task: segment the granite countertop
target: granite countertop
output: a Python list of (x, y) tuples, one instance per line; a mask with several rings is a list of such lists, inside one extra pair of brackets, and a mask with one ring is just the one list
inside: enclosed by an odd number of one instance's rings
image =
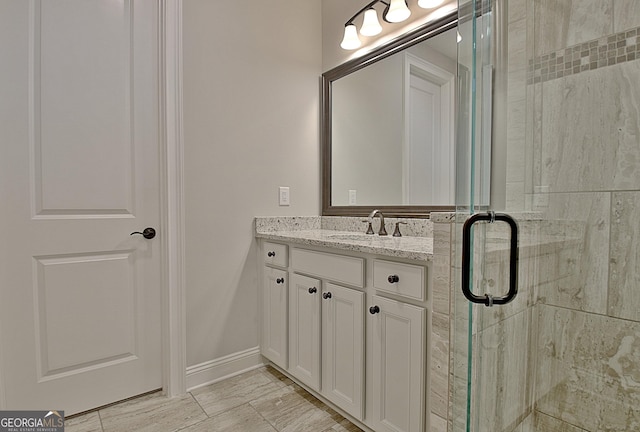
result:
[(302, 229), (273, 231), (256, 228), (256, 237), (270, 240), (286, 242), (295, 244), (324, 247), (342, 250), (367, 253), (414, 260), (433, 261), (433, 238), (429, 237), (405, 236), (401, 237), (370, 235), (358, 232), (323, 229)]
[[(389, 233), (393, 232), (394, 223), (401, 220), (407, 224), (402, 226), (403, 237), (368, 235), (364, 234), (363, 218), (313, 216), (291, 217), (255, 217), (255, 234), (258, 238), (295, 244), (328, 248), (422, 261), (433, 261), (433, 223), (451, 223), (455, 214), (451, 213), (433, 213), (431, 220), (419, 219), (396, 219), (386, 218), (386, 228)], [(556, 253), (559, 248), (578, 247), (584, 236), (584, 225), (574, 221), (550, 221), (541, 226), (534, 214), (523, 214), (518, 217), (520, 229), (519, 244), (519, 255), (520, 259), (538, 255)], [(506, 259), (510, 248), (510, 235), (507, 224), (496, 224), (487, 227), (485, 241), (476, 243), (477, 253), (488, 254), (484, 257), (489, 261)]]

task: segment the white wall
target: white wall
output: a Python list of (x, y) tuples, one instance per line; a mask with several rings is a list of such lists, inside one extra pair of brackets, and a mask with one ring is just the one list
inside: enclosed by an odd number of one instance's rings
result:
[[(321, 73), (321, 5), (319, 0), (230, 1), (186, 0), (184, 4), (184, 104), (186, 223), (187, 363), (191, 366), (257, 346), (259, 342), (256, 242), (253, 236), (253, 217), (257, 215), (317, 215), (319, 211), (319, 77)], [(278, 207), (278, 186), (289, 186), (291, 190), (291, 207)]]

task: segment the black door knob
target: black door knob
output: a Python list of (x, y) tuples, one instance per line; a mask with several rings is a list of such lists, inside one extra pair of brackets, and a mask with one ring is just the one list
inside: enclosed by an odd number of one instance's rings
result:
[(276, 253), (273, 251), (269, 251), (267, 254), (268, 257), (275, 257)]
[(372, 315), (376, 314), (380, 312), (380, 309), (377, 305), (375, 306), (370, 307), (369, 311)]
[(277, 284), (283, 284), (285, 280), (283, 279), (285, 278), (277, 278), (276, 281)]
[(331, 292), (327, 292), (323, 294), (323, 299), (331, 299), (332, 297), (332, 296)]
[(397, 275), (392, 275), (388, 276), (388, 282), (391, 283), (395, 283), (399, 282), (399, 276)]
[(309, 293), (311, 294), (315, 294), (317, 292), (317, 288), (315, 287), (310, 287), (308, 290)]
[(141, 232), (133, 232), (129, 235), (134, 235), (134, 234), (138, 235), (142, 235), (144, 238), (149, 239), (153, 239), (156, 235), (156, 231), (154, 228), (148, 227)]

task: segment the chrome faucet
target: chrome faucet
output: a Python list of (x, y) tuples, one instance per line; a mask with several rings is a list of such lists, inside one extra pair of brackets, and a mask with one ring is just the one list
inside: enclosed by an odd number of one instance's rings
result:
[(385, 222), (383, 214), (379, 210), (375, 209), (370, 214), (368, 218), (370, 223), (372, 222), (373, 218), (377, 215), (379, 216), (380, 220), (380, 226), (378, 234), (381, 236), (386, 236), (387, 232), (385, 228)]

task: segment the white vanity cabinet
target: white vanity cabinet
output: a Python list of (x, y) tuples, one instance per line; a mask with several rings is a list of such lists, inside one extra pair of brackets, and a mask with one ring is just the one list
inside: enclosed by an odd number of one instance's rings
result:
[(317, 279), (293, 273), (290, 283), (289, 308), (289, 363), (288, 372), (308, 387), (319, 392), (329, 400), (356, 418), (361, 420), (363, 415), (364, 351), (364, 293), (360, 291)]
[[(426, 432), (428, 407), (426, 387), (428, 381), (427, 334), (429, 315), (427, 265), (400, 259), (388, 259), (370, 254), (288, 244), (279, 254), (288, 254), (288, 263), (282, 268), (267, 259), (277, 258), (278, 254), (266, 257), (262, 267), (264, 271), (263, 324), (262, 353), (298, 382), (348, 415), (365, 429), (380, 432)], [(262, 254), (275, 249), (271, 243), (263, 240)], [(286, 283), (277, 285), (277, 277), (285, 277)], [(289, 289), (284, 303), (281, 295)], [(286, 321), (286, 331), (281, 327)]]
[(292, 247), (290, 269), (295, 286), (290, 297), (290, 313), (289, 336), (291, 342), (289, 372), (313, 389), (358, 420), (363, 419), (364, 367), (364, 276), (365, 262), (363, 258)]
[(288, 262), (287, 253), (288, 249), (286, 245), (264, 242), (261, 252), (264, 257), (262, 284), (262, 323), (261, 352), (263, 356), (282, 368), (287, 368), (288, 354), (288, 305), (288, 273), (286, 269)]

